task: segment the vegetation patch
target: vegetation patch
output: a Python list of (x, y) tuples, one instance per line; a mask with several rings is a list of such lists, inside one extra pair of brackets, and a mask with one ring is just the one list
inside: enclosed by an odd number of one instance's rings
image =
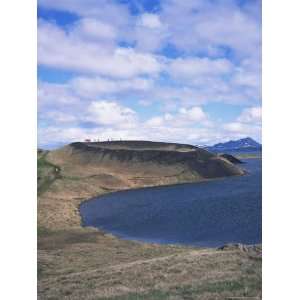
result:
[(88, 232), (76, 230), (49, 230), (45, 228), (40, 228), (38, 231), (38, 249), (48, 250), (53, 249), (60, 249), (64, 248), (69, 245), (75, 244), (88, 243), (97, 243), (97, 237), (101, 234), (97, 231), (93, 232)]
[(169, 293), (157, 290), (153, 290), (145, 294), (137, 293), (132, 293), (125, 295), (112, 297), (98, 298), (98, 300), (164, 300), (169, 298)]
[[(160, 290), (153, 290), (146, 293), (130, 293), (126, 295), (110, 297), (98, 298), (104, 300), (138, 300), (142, 299), (149, 300), (180, 299), (195, 299), (199, 296), (209, 294), (228, 295), (232, 294), (233, 299), (237, 295), (241, 297), (256, 297), (255, 291), (260, 291), (260, 286), (258, 280), (250, 281), (248, 277), (246, 280), (243, 278), (239, 278), (234, 280), (228, 280), (216, 282), (205, 282), (200, 285), (180, 285), (171, 289), (166, 291)], [(230, 299), (230, 296), (226, 296), (226, 299)]]
[(47, 161), (46, 158), (47, 152), (43, 152), (45, 153), (38, 153), (37, 166), (37, 188), (38, 196), (42, 195), (51, 185), (55, 180), (61, 177), (60, 173), (61, 171), (60, 167), (53, 164)]

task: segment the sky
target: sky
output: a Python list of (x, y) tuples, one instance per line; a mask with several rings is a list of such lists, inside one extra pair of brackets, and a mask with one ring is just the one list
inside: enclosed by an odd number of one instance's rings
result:
[(148, 140), (207, 145), (250, 136), (261, 142), (261, 0), (70, 0), (38, 0), (38, 146), (44, 148), (55, 148), (67, 143), (88, 139), (95, 140)]

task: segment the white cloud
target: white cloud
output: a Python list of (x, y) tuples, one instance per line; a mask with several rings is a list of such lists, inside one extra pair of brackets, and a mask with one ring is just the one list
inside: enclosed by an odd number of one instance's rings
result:
[(39, 144), (42, 146), (51, 144), (64, 143), (68, 143), (78, 141), (82, 141), (87, 138), (104, 140), (111, 139), (120, 140), (118, 139), (127, 140), (145, 140), (177, 142), (183, 142), (199, 144), (205, 144), (209, 141), (216, 141), (212, 137), (213, 135), (210, 129), (202, 128), (198, 129), (186, 127), (185, 128), (177, 127), (169, 127), (163, 126), (159, 128), (150, 128), (141, 125), (141, 126), (134, 128), (116, 128), (104, 127), (88, 128), (74, 127), (62, 128), (53, 126), (39, 129)]
[(142, 51), (150, 52), (154, 52), (160, 50), (163, 46), (166, 39), (168, 33), (165, 27), (154, 28), (144, 27), (137, 26), (134, 31), (132, 38), (135, 43), (135, 48)]
[[(234, 137), (258, 134), (260, 127), (254, 124), (243, 124), (243, 120), (249, 120), (250, 116), (253, 118), (258, 115), (259, 108), (252, 107), (244, 111), (239, 118), (229, 124), (217, 124), (207, 116), (199, 104), (206, 102), (208, 95), (202, 90), (187, 88), (153, 86), (152, 80), (141, 78), (136, 78), (121, 80), (113, 80), (101, 77), (86, 77), (82, 76), (71, 80), (64, 84), (54, 84), (39, 82), (39, 118), (41, 126), (46, 123), (49, 127), (58, 126), (65, 128), (85, 126), (84, 122), (90, 122), (92, 127), (101, 130), (105, 129), (105, 133), (110, 127), (109, 137), (113, 139), (114, 133), (120, 138), (131, 137), (142, 138), (142, 133), (146, 137), (158, 138), (162, 139), (164, 133), (166, 140), (180, 141), (178, 136), (172, 136), (169, 132), (173, 127), (177, 135), (185, 131), (190, 133), (186, 136), (182, 135), (182, 141), (198, 143), (197, 138), (205, 143), (199, 133), (206, 129), (206, 134), (211, 133), (211, 141), (218, 137)], [(130, 108), (122, 105), (122, 99), (133, 93), (136, 95), (140, 94), (141, 102), (148, 105), (150, 112), (153, 99), (156, 99), (165, 112), (147, 120), (142, 119), (139, 113)], [(208, 135), (205, 135), (207, 144), (209, 139)], [(117, 98), (112, 97), (119, 94)], [(228, 102), (233, 100), (228, 98)], [(127, 130), (125, 134), (122, 130)], [(227, 132), (224, 136), (222, 132)]]
[[(42, 146), (49, 144), (68, 143), (74, 141), (81, 141), (86, 138), (99, 139), (104, 140), (113, 138), (118, 139), (145, 139), (166, 141), (189, 142), (199, 141), (204, 139), (209, 139), (209, 133), (212, 130), (208, 118), (200, 106), (188, 108), (181, 107), (174, 113), (166, 113), (162, 115), (158, 115), (145, 121), (140, 118), (137, 112), (130, 108), (123, 105), (116, 101), (104, 100), (94, 100), (86, 103), (83, 102), (81, 106), (73, 109), (72, 105), (63, 110), (59, 111), (55, 105), (49, 110), (41, 110), (40, 115), (39, 143)], [(87, 122), (91, 124), (86, 127)]]
[[(235, 1), (200, 1), (188, 0), (184, 1), (176, 0), (169, 0), (162, 3), (161, 19), (167, 24), (171, 30), (170, 35), (171, 42), (177, 47), (189, 53), (200, 51), (206, 51), (212, 55), (219, 55), (224, 53), (224, 47), (228, 47), (234, 51), (239, 56), (251, 55), (259, 50), (261, 38), (259, 17), (253, 14), (253, 10), (249, 9), (250, 5), (245, 9), (237, 4)], [(259, 7), (254, 0), (252, 5), (256, 5), (256, 11), (259, 11)]]
[(203, 58), (191, 57), (189, 58), (179, 58), (172, 61), (171, 62), (168, 70), (171, 76), (190, 79), (199, 76), (216, 75), (220, 76), (229, 73), (233, 70), (233, 65), (229, 60), (225, 59), (215, 59)]
[(59, 145), (73, 142), (82, 141), (86, 138), (88, 137), (86, 129), (78, 127), (72, 127), (64, 128), (56, 126), (48, 126), (46, 127), (40, 127), (38, 130), (38, 138), (39, 144), (43, 147), (49, 145), (54, 145), (58, 144)]
[(64, 84), (47, 83), (47, 82), (40, 81), (39, 83), (38, 81), (38, 90), (37, 94), (38, 98), (38, 104), (40, 108), (44, 107), (53, 106), (59, 106), (63, 107), (70, 106), (75, 106), (81, 103), (81, 99), (73, 95), (68, 87)]
[[(166, 0), (161, 3), (161, 9), (155, 13), (143, 13), (139, 15), (131, 15), (127, 5), (108, 0), (39, 0), (39, 4), (44, 8), (70, 12), (78, 16), (78, 20), (71, 24), (61, 27), (54, 23), (40, 20), (38, 24), (38, 64), (51, 68), (74, 71), (76, 75), (65, 84), (54, 84), (39, 82), (39, 115), (42, 126), (40, 135), (43, 142), (80, 140), (87, 137), (104, 139), (111, 138), (147, 139), (199, 143), (212, 143), (222, 139), (228, 139), (249, 135), (255, 137), (260, 135), (261, 125), (261, 109), (259, 105), (261, 91), (260, 64), (260, 26), (258, 1), (236, 5), (237, 1), (175, 0)], [(203, 105), (212, 102), (218, 102), (250, 106), (240, 116), (224, 125), (210, 119), (202, 109)], [(128, 104), (136, 101), (151, 111), (154, 106), (161, 111), (148, 120), (139, 115), (138, 109), (124, 106), (124, 98)], [(166, 46), (174, 47), (174, 54), (181, 56), (176, 58), (167, 57), (165, 52), (158, 52)], [(84, 122), (90, 122), (89, 128), (84, 128)]]
[(226, 130), (239, 133), (242, 132), (244, 132), (247, 128), (248, 130), (248, 127), (244, 127), (246, 126), (241, 123), (237, 122), (230, 122), (232, 123), (225, 124), (224, 127)]
[[(71, 12), (81, 17), (100, 20), (100, 21), (117, 27), (120, 34), (123, 38), (137, 41), (138, 47), (143, 47), (151, 51), (159, 49), (167, 44), (171, 44), (188, 53), (196, 53), (203, 51), (212, 56), (220, 56), (225, 55), (228, 47), (232, 51), (239, 57), (252, 56), (259, 52), (261, 41), (260, 1), (249, 1), (249, 3), (241, 4), (240, 1), (225, 1), (181, 0), (168, 0), (162, 1), (160, 10), (157, 14), (151, 13), (144, 13), (138, 16), (131, 16), (128, 5), (113, 1), (105, 0), (87, 0), (83, 1), (61, 0), (39, 0), (39, 5), (45, 8)], [(151, 30), (156, 31), (157, 39), (155, 39), (155, 35), (151, 34)], [(163, 29), (164, 34), (160, 31)], [(139, 31), (136, 27), (140, 27)], [(144, 27), (144, 31), (140, 28)]]
[(38, 64), (61, 69), (67, 69), (87, 73), (101, 74), (106, 76), (126, 78), (146, 74), (156, 74), (160, 72), (161, 68), (160, 62), (154, 55), (138, 52), (131, 48), (112, 48), (106, 44), (99, 42), (86, 41), (79, 36), (67, 32), (55, 25), (47, 22), (41, 21), (38, 28)]
[(258, 141), (261, 141), (261, 128), (262, 127), (253, 125), (236, 122), (230, 122), (232, 123), (225, 124), (223, 127), (224, 131), (223, 136), (223, 141), (225, 141), (231, 139), (238, 139), (242, 138), (247, 137), (249, 136)]
[[(187, 80), (178, 85), (168, 86), (157, 86), (148, 97), (154, 101), (155, 99), (164, 105), (170, 104), (172, 102), (177, 105), (183, 104), (181, 105), (189, 106), (209, 103), (214, 102), (218, 102), (232, 104), (247, 104), (256, 103), (260, 101), (254, 91), (250, 93), (248, 89), (240, 87), (231, 83), (225, 79), (219, 78), (216, 76), (207, 77), (200, 77), (193, 80)], [(145, 96), (143, 100), (146, 100)]]
[(139, 77), (126, 80), (113, 80), (101, 77), (76, 77), (69, 82), (69, 85), (75, 93), (83, 97), (96, 97), (104, 94), (117, 93), (129, 91), (132, 92), (147, 91), (153, 87), (153, 81), (149, 79), (139, 78)]
[(183, 127), (191, 125), (204, 125), (206, 126), (210, 124), (210, 121), (209, 121), (207, 116), (200, 106), (196, 106), (198, 107), (185, 108), (183, 107), (178, 110), (176, 114), (166, 113), (161, 116), (156, 116), (146, 121), (145, 125), (151, 127), (169, 126), (178, 127)]
[(102, 100), (103, 101), (95, 101), (91, 102), (87, 108), (86, 114), (84, 120), (92, 122), (101, 125), (109, 125), (113, 127), (117, 127), (120, 126), (124, 128), (128, 128), (133, 127), (136, 123), (136, 113), (131, 109), (123, 106), (115, 102), (106, 101)]
[(155, 14), (145, 13), (140, 16), (138, 23), (139, 26), (143, 26), (152, 29), (156, 29), (162, 27), (162, 24), (158, 15)]
[[(80, 20), (66, 31), (55, 25), (44, 21), (39, 22), (39, 54), (38, 59), (40, 64), (56, 68), (72, 70), (81, 73), (86, 73), (117, 78), (132, 78), (145, 75), (151, 78), (153, 82), (159, 79), (160, 72), (167, 71), (176, 84), (162, 86), (158, 81), (154, 90), (143, 96), (143, 103), (158, 100), (168, 100), (183, 101), (190, 105), (213, 101), (231, 103), (256, 102), (260, 100), (260, 63), (259, 54), (253, 55), (260, 51), (252, 51), (251, 58), (243, 59), (240, 64), (233, 65), (228, 59), (223, 58), (213, 59), (206, 57), (199, 58), (195, 56), (175, 59), (174, 60), (151, 54), (147, 52), (161, 48), (164, 43), (175, 41), (177, 34), (184, 39), (190, 34), (187, 32), (183, 34), (168, 25), (168, 14), (180, 15), (180, 9), (183, 16), (191, 14), (191, 21), (196, 22), (195, 16), (201, 15), (206, 11), (210, 14), (214, 7), (218, 10), (227, 12), (231, 8), (238, 13), (247, 15), (247, 11), (234, 6), (221, 5), (211, 6), (204, 1), (188, 1), (182, 2), (167, 1), (162, 10), (159, 14), (146, 14), (136, 17), (138, 26), (131, 28), (129, 33), (130, 39), (136, 41), (136, 48), (121, 48), (117, 46), (116, 41), (120, 35), (127, 36), (120, 32), (120, 26), (100, 15), (92, 17), (86, 12), (91, 10), (94, 1), (86, 3), (83, 15), (87, 17)], [(58, 9), (78, 12), (79, 5), (67, 1), (57, 2), (42, 1), (42, 5)], [(113, 92), (117, 84), (102, 81), (99, 85), (99, 92)], [(194, 26), (188, 26), (189, 18), (178, 18), (186, 30), (193, 30)], [(249, 13), (249, 17), (254, 23), (254, 18)], [(175, 7), (169, 7), (174, 2)], [(240, 33), (243, 37), (247, 33)], [(90, 83), (90, 89), (94, 89)], [(204, 42), (205, 46), (210, 43)], [(133, 22), (130, 26), (135, 26)]]
[(117, 36), (117, 29), (111, 24), (102, 22), (102, 21), (95, 19), (88, 18), (84, 18), (77, 22), (71, 32), (75, 35), (81, 36), (82, 38), (86, 38), (98, 41), (112, 41), (116, 40)]
[(66, 11), (82, 17), (88, 17), (97, 18), (102, 20), (106, 22), (111, 22), (119, 26), (126, 26), (130, 20), (130, 15), (128, 7), (114, 1), (108, 0), (83, 0), (85, 1), (77, 0), (39, 0), (37, 5), (48, 9), (52, 9), (62, 11)]
[(93, 122), (95, 126), (86, 128), (72, 123), (59, 125), (53, 124), (49, 126), (40, 128), (39, 133), (39, 142), (42, 146), (47, 144), (68, 143), (74, 141), (81, 141), (87, 138), (104, 140), (111, 139), (130, 139), (164, 141), (197, 144), (211, 144), (222, 141), (250, 136), (259, 141), (260, 141), (260, 124), (244, 123), (236, 121), (225, 124), (220, 124), (209, 119), (200, 107), (181, 108), (175, 113), (167, 113), (150, 118), (145, 122), (138, 118), (138, 114), (130, 108), (121, 105), (116, 102), (103, 100), (101, 101), (94, 101), (89, 105), (83, 109), (79, 117), (81, 122)]
[(71, 123), (78, 123), (78, 119), (73, 115), (60, 111), (56, 111), (52, 110), (54, 111), (50, 111), (43, 114), (43, 119), (47, 119), (45, 118), (52, 120), (53, 123), (57, 123), (61, 124), (66, 123), (70, 124)]
[(156, 127), (161, 126), (163, 125), (165, 120), (164, 117), (158, 116), (154, 117), (153, 117), (146, 122), (146, 125), (152, 127)]
[(127, 140), (145, 140), (162, 141), (197, 144), (210, 144), (215, 143), (225, 138), (230, 138), (234, 136), (234, 134), (230, 135), (226, 135), (221, 131), (214, 128), (182, 126), (178, 127), (172, 126), (161, 125), (153, 127), (147, 124), (139, 123), (139, 125), (133, 128), (115, 127), (104, 127), (100, 126), (91, 128), (73, 127), (75, 126), (65, 127), (50, 126), (39, 129), (39, 144), (42, 146), (51, 144), (66, 143), (77, 141), (82, 141), (87, 138), (104, 140), (111, 139), (120, 140), (118, 139)]
[(180, 116), (187, 119), (188, 121), (197, 122), (202, 121), (206, 119), (206, 116), (202, 109), (203, 108), (197, 107), (193, 107), (190, 109), (182, 108), (179, 110)]
[(261, 107), (251, 107), (243, 110), (241, 114), (238, 116), (234, 122), (230, 122), (226, 124), (223, 125), (223, 130), (224, 128), (226, 133), (227, 132), (229, 136), (233, 134), (234, 138), (241, 138), (246, 136), (250, 136), (259, 141), (261, 140)]
[(243, 123), (247, 123), (260, 124), (261, 122), (262, 112), (261, 107), (252, 107), (250, 108), (244, 109), (240, 116), (238, 117), (237, 121)]
[[(94, 124), (93, 127), (99, 126), (122, 127), (131, 127), (136, 125), (138, 117), (135, 111), (116, 102), (111, 100), (95, 100), (95, 98), (89, 98), (87, 94), (84, 98), (77, 95), (70, 85), (61, 85), (40, 83), (38, 95), (39, 107), (38, 113), (39, 121), (41, 124), (47, 124), (50, 126), (57, 126), (68, 127), (76, 125), (81, 126), (85, 125), (79, 125), (88, 122)], [(80, 92), (84, 94), (84, 89), (80, 86)]]

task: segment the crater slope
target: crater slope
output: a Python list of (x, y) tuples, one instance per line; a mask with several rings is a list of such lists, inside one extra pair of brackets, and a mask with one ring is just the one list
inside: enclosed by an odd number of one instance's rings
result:
[(78, 142), (70, 144), (60, 149), (48, 153), (47, 160), (56, 165), (59, 165), (64, 173), (70, 176), (84, 177), (89, 176), (100, 176), (103, 182), (103, 186), (107, 188), (138, 187), (198, 181), (215, 178), (238, 175), (242, 175), (243, 171), (226, 159), (194, 146), (183, 144), (142, 141), (113, 141), (109, 142), (86, 143)]

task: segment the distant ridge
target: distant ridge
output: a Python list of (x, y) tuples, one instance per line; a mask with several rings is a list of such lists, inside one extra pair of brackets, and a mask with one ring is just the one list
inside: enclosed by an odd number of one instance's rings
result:
[(218, 152), (216, 153), (225, 152), (234, 152), (234, 151), (238, 152), (257, 151), (261, 151), (262, 147), (262, 145), (251, 138), (249, 137), (245, 137), (247, 138), (240, 139), (235, 141), (231, 140), (227, 142), (221, 143), (216, 144), (212, 146), (208, 146), (202, 147), (205, 149), (212, 152)]

